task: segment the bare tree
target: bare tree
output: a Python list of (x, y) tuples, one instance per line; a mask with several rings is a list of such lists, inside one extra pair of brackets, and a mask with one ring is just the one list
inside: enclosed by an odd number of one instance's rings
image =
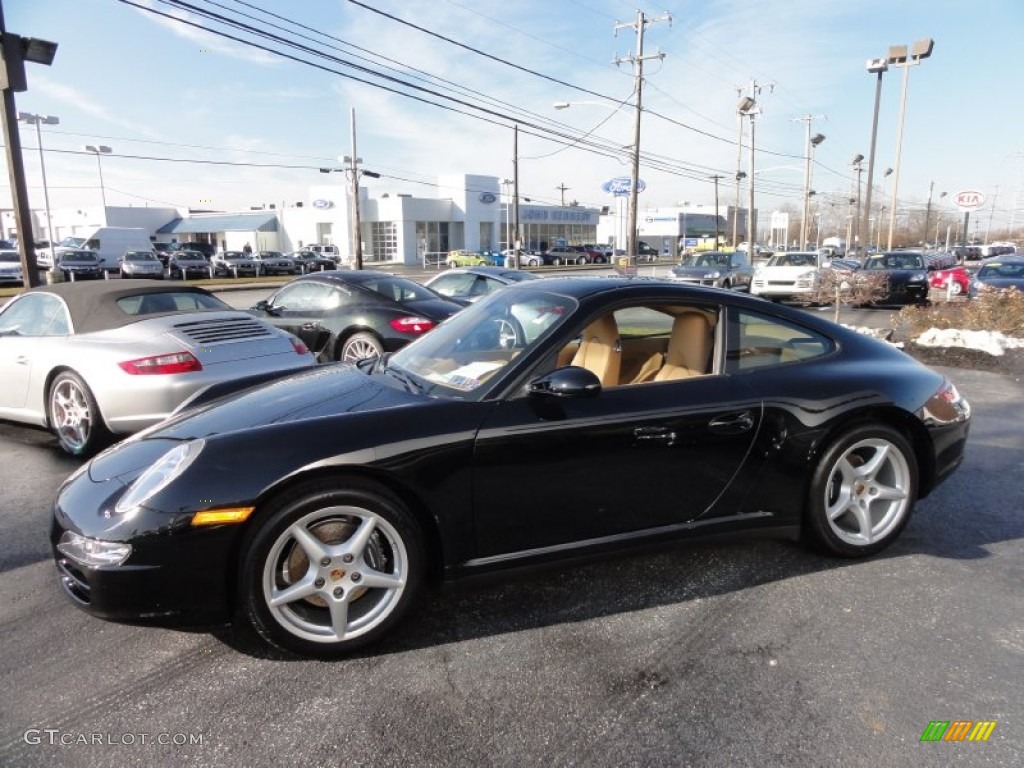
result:
[(834, 305), (834, 322), (839, 322), (840, 309), (842, 305), (855, 306), (871, 305), (885, 301), (889, 295), (889, 274), (883, 271), (864, 271), (845, 268), (839, 265), (819, 269), (816, 273), (811, 291), (799, 295), (797, 302), (806, 305)]

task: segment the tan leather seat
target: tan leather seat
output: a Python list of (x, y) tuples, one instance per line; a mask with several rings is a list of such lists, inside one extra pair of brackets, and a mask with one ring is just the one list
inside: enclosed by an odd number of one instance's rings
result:
[(705, 315), (697, 312), (684, 312), (675, 318), (664, 364), (654, 377), (654, 381), (665, 381), (705, 375), (712, 351), (712, 342), (711, 324)]
[(582, 333), (580, 346), (572, 360), (572, 365), (587, 368), (599, 378), (603, 387), (615, 386), (619, 384), (621, 361), (621, 345), (616, 322), (613, 315), (609, 314), (598, 319), (586, 327)]

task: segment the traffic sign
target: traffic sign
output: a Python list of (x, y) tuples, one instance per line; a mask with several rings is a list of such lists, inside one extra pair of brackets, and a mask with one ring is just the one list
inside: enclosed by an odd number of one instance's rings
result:
[(976, 210), (984, 205), (986, 198), (983, 192), (972, 190), (966, 190), (955, 193), (953, 197), (953, 203), (962, 211), (967, 211)]

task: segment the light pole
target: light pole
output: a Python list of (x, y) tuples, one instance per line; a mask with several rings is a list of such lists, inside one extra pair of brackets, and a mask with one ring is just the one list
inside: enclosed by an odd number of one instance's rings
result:
[(882, 81), (882, 74), (888, 70), (888, 60), (884, 58), (867, 60), (867, 71), (877, 75), (870, 145), (869, 151), (867, 185), (864, 210), (866, 218), (871, 216), (871, 200), (873, 192), (873, 180), (877, 133)]
[(855, 176), (856, 191), (855, 200), (855, 216), (853, 228), (852, 244), (854, 248), (854, 254), (858, 253), (860, 246), (861, 225), (860, 214), (861, 178), (863, 155), (858, 153), (853, 157), (851, 165)]
[(52, 254), (55, 245), (53, 234), (50, 205), (49, 201), (44, 159), (41, 136), (41, 124), (54, 125), (59, 124), (59, 118), (55, 116), (45, 116), (31, 113), (19, 112), (18, 117), (19, 121), (31, 125), (35, 125), (37, 136), (37, 147), (39, 152), (44, 198), (45, 211), (47, 219), (47, 230), (49, 245)]
[(106, 221), (106, 206), (105, 189), (102, 172), (101, 155), (113, 153), (111, 147), (103, 145), (84, 145), (83, 150), (89, 153), (95, 154), (97, 161), (103, 207), (104, 211), (103, 216), (105, 224)]
[(506, 242), (506, 250), (511, 250), (515, 248), (512, 242), (512, 218), (510, 189), (514, 182), (510, 179), (502, 179), (501, 183), (505, 191)]
[(810, 137), (810, 124), (811, 116), (807, 117), (806, 124), (806, 158), (803, 209), (801, 229), (800, 249), (807, 248), (809, 229), (809, 210), (812, 160), (814, 149), (827, 138), (820, 133)]
[(895, 172), (891, 205), (887, 249), (892, 250), (898, 189), (902, 140), (905, 118), (907, 93), (910, 67), (917, 65), (924, 59), (929, 57), (933, 51), (934, 43), (933, 39), (929, 38), (913, 42), (909, 52), (906, 45), (890, 46), (888, 54), (888, 64), (895, 66), (901, 66), (904, 70), (899, 121), (897, 134), (896, 153), (894, 163)]

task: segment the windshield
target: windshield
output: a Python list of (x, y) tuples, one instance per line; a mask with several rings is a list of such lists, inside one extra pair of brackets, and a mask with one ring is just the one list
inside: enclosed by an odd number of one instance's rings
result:
[(151, 253), (147, 252), (128, 252), (125, 256), (125, 260), (130, 261), (155, 261), (159, 260)]
[(425, 392), (443, 396), (472, 399), (483, 395), (481, 387), (517, 357), (532, 350), (571, 314), (576, 302), (568, 297), (528, 288), (524, 286), (496, 292), (456, 314), (432, 331), (393, 355), (386, 365), (415, 376)]
[(816, 267), (818, 258), (817, 253), (787, 252), (777, 253), (770, 258), (766, 266), (791, 267)]
[(729, 255), (724, 253), (711, 252), (705, 253), (695, 254), (689, 257), (682, 262), (682, 266), (695, 267), (705, 267), (728, 266), (729, 262)]
[(921, 255), (914, 253), (884, 253), (870, 256), (862, 268), (865, 270), (908, 269), (924, 269), (924, 263)]
[(67, 237), (60, 241), (59, 246), (78, 248), (82, 246), (86, 243), (86, 238), (74, 237)]
[(14, 251), (0, 251), (0, 261), (5, 262), (16, 262), (20, 261), (20, 257), (18, 252)]
[(168, 291), (166, 292), (151, 292), (143, 294), (123, 297), (115, 301), (118, 308), (126, 314), (132, 316), (153, 314), (164, 312), (190, 312), (204, 310), (230, 310), (231, 307), (214, 296), (209, 294), (187, 291)]
[(989, 264), (982, 267), (978, 274), (978, 278), (999, 279), (997, 278), (1010, 279), (1019, 279), (1024, 278), (1024, 263), (1001, 263), (999, 264)]
[(66, 252), (61, 258), (61, 263), (76, 262), (85, 263), (89, 262), (93, 263), (97, 262), (97, 257), (91, 252), (85, 251)]

